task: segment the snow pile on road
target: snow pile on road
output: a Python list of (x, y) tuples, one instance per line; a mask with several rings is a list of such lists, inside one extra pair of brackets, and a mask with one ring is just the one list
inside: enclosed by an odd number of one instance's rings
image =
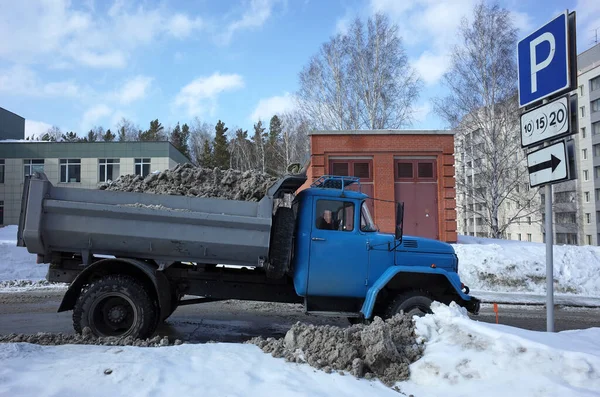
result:
[(255, 346), (240, 344), (185, 344), (177, 346), (152, 348), (105, 346), (42, 346), (24, 343), (0, 344), (0, 395), (14, 397), (29, 396), (46, 397), (67, 395), (97, 397), (118, 396), (140, 397), (151, 396), (178, 397), (182, 396), (233, 397), (259, 396), (263, 397), (312, 396), (319, 397), (332, 396), (399, 396), (396, 392), (382, 384), (315, 370), (306, 364), (302, 366), (287, 364), (264, 353)]
[(267, 338), (254, 338), (249, 343), (255, 344), (267, 353), (271, 353), (274, 357), (283, 358), (290, 362), (305, 363), (329, 373), (333, 371), (346, 371), (357, 377), (370, 379), (376, 377), (388, 385), (410, 378), (409, 365), (420, 358), (422, 354), (422, 347), (416, 343), (413, 322), (408, 316), (398, 315), (385, 321), (378, 317), (369, 325), (358, 324), (348, 328), (342, 328), (334, 326), (318, 326), (309, 324), (297, 323), (289, 330), (283, 339)]
[(77, 345), (81, 344), (90, 345), (123, 346), (154, 347), (174, 345), (179, 345), (183, 342), (177, 339), (171, 342), (167, 336), (163, 337), (157, 336), (146, 339), (135, 339), (131, 337), (96, 337), (92, 332), (90, 328), (86, 327), (81, 334), (46, 333), (42, 332), (30, 335), (22, 334), (18, 334), (0, 335), (0, 343), (16, 343), (23, 342), (42, 345)]
[(165, 170), (159, 173), (152, 173), (145, 177), (130, 174), (121, 176), (117, 180), (100, 184), (99, 189), (104, 190), (133, 192), (141, 192), (159, 194), (218, 198), (246, 201), (259, 201), (266, 193), (271, 184), (277, 179), (265, 173), (254, 171), (247, 171), (211, 169), (194, 166), (188, 163), (178, 165), (169, 170)]
[[(518, 396), (571, 397), (597, 396), (600, 389), (600, 328), (552, 333), (528, 331), (506, 326), (471, 321), (463, 309), (453, 304), (449, 306), (433, 304), (433, 314), (414, 320), (416, 341), (424, 348), (422, 357), (410, 365), (410, 379), (388, 387), (377, 380), (357, 379), (349, 371), (328, 373), (316, 369), (305, 363), (292, 363), (272, 357), (251, 344), (213, 343), (146, 348), (129, 346), (43, 346), (27, 343), (0, 343), (0, 395), (21, 396), (52, 396), (68, 394), (92, 396), (120, 395), (137, 396), (155, 395), (178, 396), (202, 392), (202, 396), (384, 396), (413, 395), (417, 396), (474, 397)], [(301, 333), (293, 332), (295, 338), (303, 337)], [(297, 357), (303, 354), (295, 351)]]
[[(452, 244), (459, 258), (459, 273), (462, 282), (474, 290), (501, 292), (525, 292), (541, 294), (545, 294), (546, 272), (546, 249), (545, 244), (516, 241), (459, 236), (458, 244)], [(600, 296), (600, 247), (592, 246), (581, 246), (555, 245), (553, 250), (555, 293), (572, 294), (591, 296)]]
[(400, 385), (403, 392), (421, 396), (484, 396), (488, 397), (513, 395), (518, 396), (597, 396), (600, 389), (600, 328), (552, 333), (530, 331), (501, 325), (481, 323), (469, 319), (464, 309), (454, 304), (447, 306), (435, 303), (432, 308), (435, 314), (416, 319), (416, 335), (426, 344), (424, 357), (410, 366), (411, 380)]
[(48, 269), (48, 265), (36, 264), (36, 255), (28, 252), (26, 248), (17, 246), (17, 226), (12, 225), (0, 227), (0, 287), (10, 286), (6, 282), (10, 281), (12, 286), (23, 286), (22, 284), (30, 281), (37, 282), (44, 280)]

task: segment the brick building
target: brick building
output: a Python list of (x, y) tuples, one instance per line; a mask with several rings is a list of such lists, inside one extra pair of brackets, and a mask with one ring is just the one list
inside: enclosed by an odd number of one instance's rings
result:
[(307, 170), (308, 180), (306, 186), (322, 175), (356, 176), (360, 178), (362, 191), (375, 199), (370, 201), (370, 208), (381, 231), (393, 233), (394, 227), (394, 201), (401, 201), (405, 202), (404, 234), (432, 238), (448, 242), (456, 242), (457, 238), (455, 181), (454, 176), (454, 135), (453, 131), (423, 130), (380, 130), (346, 131), (313, 131), (310, 135), (311, 149), (310, 164)]

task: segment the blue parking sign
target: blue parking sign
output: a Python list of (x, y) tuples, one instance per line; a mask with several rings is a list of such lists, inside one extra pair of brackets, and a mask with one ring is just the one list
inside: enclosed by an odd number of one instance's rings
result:
[(567, 11), (561, 14), (534, 32), (518, 42), (517, 58), (518, 70), (519, 105), (522, 107), (541, 100), (553, 94), (557, 94), (570, 87), (569, 48), (568, 26), (569, 20)]

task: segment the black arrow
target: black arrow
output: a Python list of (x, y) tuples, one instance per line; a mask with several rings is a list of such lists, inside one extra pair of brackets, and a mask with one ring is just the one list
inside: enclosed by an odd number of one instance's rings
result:
[(535, 165), (528, 167), (528, 170), (530, 174), (550, 168), (551, 168), (553, 173), (555, 170), (561, 162), (561, 159), (560, 159), (553, 155), (551, 155), (551, 159), (547, 161), (539, 163)]

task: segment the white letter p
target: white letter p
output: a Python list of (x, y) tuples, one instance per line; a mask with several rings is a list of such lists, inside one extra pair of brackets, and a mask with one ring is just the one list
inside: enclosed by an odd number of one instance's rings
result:
[[(546, 32), (530, 42), (530, 57), (531, 79), (531, 92), (533, 93), (537, 91), (537, 72), (547, 67), (551, 62), (554, 56), (555, 52), (555, 40), (554, 36), (550, 32)], [(536, 56), (536, 47), (545, 41), (548, 41), (550, 45), (550, 51), (548, 57), (540, 63), (537, 63)]]

